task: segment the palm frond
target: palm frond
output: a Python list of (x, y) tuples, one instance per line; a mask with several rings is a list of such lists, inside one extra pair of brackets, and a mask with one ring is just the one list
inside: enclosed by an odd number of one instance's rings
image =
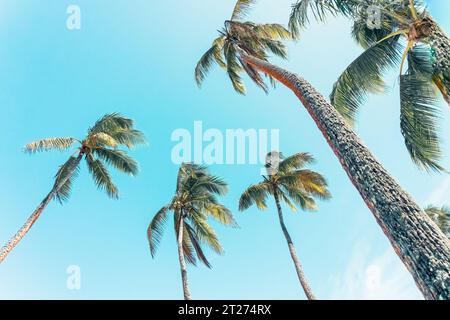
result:
[(191, 214), (190, 217), (192, 222), (192, 226), (194, 229), (198, 240), (203, 244), (207, 245), (218, 254), (222, 254), (223, 250), (218, 239), (214, 230), (207, 222), (199, 213), (200, 212), (195, 212), (195, 214)]
[(297, 153), (284, 159), (279, 163), (279, 171), (284, 172), (286, 172), (297, 169), (300, 169), (307, 165), (312, 164), (316, 161), (315, 160), (313, 156), (309, 153)]
[(209, 203), (205, 203), (204, 210), (208, 215), (209, 216), (213, 218), (217, 221), (224, 225), (233, 226), (237, 227), (237, 224), (230, 210), (228, 209), (224, 206), (220, 204)]
[(269, 184), (266, 182), (262, 182), (255, 185), (250, 186), (249, 188), (244, 191), (240, 198), (239, 203), (239, 210), (242, 211), (246, 210), (254, 204), (259, 208), (257, 209), (265, 210), (267, 207), (266, 200), (267, 196), (271, 193)]
[(197, 257), (206, 267), (210, 268), (212, 267), (208, 260), (207, 259), (205, 254), (204, 253), (199, 240), (197, 238), (196, 234), (194, 230), (189, 224), (185, 222), (184, 224), (185, 228), (184, 230), (187, 234), (194, 249), (197, 255)]
[(55, 176), (55, 180), (53, 188), (56, 192), (56, 197), (60, 203), (68, 200), (70, 196), (72, 184), (74, 179), (78, 176), (80, 160), (77, 157), (71, 156), (66, 163), (60, 166), (59, 170)]
[(236, 92), (241, 94), (245, 94), (246, 90), (241, 78), (239, 74), (242, 70), (242, 69), (238, 62), (237, 53), (236, 48), (232, 45), (228, 43), (225, 43), (224, 48), (224, 54), (227, 67), (227, 72), (229, 77)]
[(33, 153), (53, 150), (57, 150), (62, 151), (67, 149), (71, 147), (77, 139), (68, 137), (69, 138), (60, 137), (55, 138), (48, 138), (40, 140), (35, 141), (28, 144), (24, 147), (24, 151), (28, 153)]
[(117, 130), (132, 129), (133, 125), (133, 120), (128, 118), (124, 117), (117, 113), (112, 113), (105, 115), (96, 122), (93, 127), (88, 130), (88, 135), (90, 136), (102, 132), (107, 134), (111, 134), (117, 131)]
[(232, 21), (238, 21), (244, 19), (248, 13), (251, 8), (251, 6), (257, 1), (255, 0), (238, 0), (233, 10), (233, 12), (231, 18)]
[(128, 148), (131, 149), (137, 145), (146, 143), (146, 140), (144, 135), (141, 131), (133, 129), (118, 129), (113, 132), (110, 133), (110, 136), (118, 142), (119, 144), (124, 145)]
[(212, 66), (215, 63), (219, 64), (222, 68), (226, 68), (226, 64), (223, 60), (221, 51), (223, 47), (224, 41), (224, 37), (220, 37), (215, 39), (213, 43), (211, 48), (201, 57), (195, 69), (195, 78), (198, 86), (202, 86), (201, 85)]
[(122, 172), (135, 176), (139, 173), (139, 168), (137, 162), (123, 151), (114, 149), (98, 148), (93, 151), (97, 156), (113, 167)]
[(314, 17), (316, 21), (324, 22), (329, 15), (333, 16), (340, 14), (347, 16), (354, 12), (357, 2), (354, 0), (348, 0), (344, 1), (340, 0), (329, 0), (325, 1), (321, 0), (300, 0), (293, 5), (289, 20), (289, 28), (294, 36), (299, 37), (300, 29), (305, 27), (310, 21), (309, 14), (311, 13)]
[[(292, 200), (304, 210), (309, 211), (313, 211), (317, 210), (317, 206), (315, 201), (313, 197), (312, 197), (307, 193), (297, 188), (293, 188), (284, 186), (282, 188), (284, 192), (283, 194), (285, 194), (285, 198)], [(292, 209), (292, 204), (288, 203), (291, 207)], [(287, 203), (286, 199), (283, 200)], [(295, 208), (294, 211), (296, 211)]]
[(291, 40), (293, 37), (290, 31), (288, 30), (283, 26), (279, 24), (257, 24), (253, 29), (253, 31), (261, 37), (261, 38), (275, 40)]
[(396, 37), (376, 44), (363, 52), (357, 59), (352, 62), (342, 74), (334, 85), (332, 93), (330, 97), (331, 102), (338, 111), (348, 122), (353, 123), (358, 110), (368, 93), (376, 93), (384, 91), (385, 87), (382, 78), (383, 73), (389, 68), (396, 66), (399, 62), (401, 49)]
[(406, 146), (414, 163), (420, 167), (429, 170), (442, 171), (445, 169), (438, 164), (441, 157), (441, 153), (439, 144), (437, 120), (438, 116), (438, 110), (435, 105), (435, 92), (429, 79), (425, 78), (418, 73), (410, 73), (400, 76), (401, 114), (401, 130), (404, 137)]
[(450, 207), (446, 206), (439, 207), (431, 205), (427, 207), (426, 206), (425, 211), (430, 218), (435, 222), (446, 236), (450, 238)]
[(116, 199), (118, 198), (118, 189), (114, 184), (110, 175), (107, 169), (101, 160), (95, 159), (91, 154), (86, 155), (86, 159), (89, 171), (91, 174), (98, 188), (102, 190), (105, 190), (109, 197)]
[(169, 207), (165, 206), (158, 211), (151, 221), (147, 230), (147, 236), (149, 243), (150, 250), (152, 257), (154, 257), (157, 249), (161, 241), (163, 234), (165, 225), (167, 221), (168, 211), (169, 213)]

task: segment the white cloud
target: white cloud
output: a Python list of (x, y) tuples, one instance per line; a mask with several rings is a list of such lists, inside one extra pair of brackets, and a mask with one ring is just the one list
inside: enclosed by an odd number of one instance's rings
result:
[(450, 177), (446, 177), (442, 182), (437, 188), (432, 191), (428, 198), (427, 204), (437, 205), (437, 206), (449, 204), (450, 200)]
[(350, 262), (344, 272), (332, 279), (332, 286), (330, 294), (330, 299), (338, 299), (345, 300), (349, 299), (366, 300), (378, 300), (382, 299), (389, 300), (401, 300), (405, 299), (409, 300), (424, 299), (406, 268), (395, 254), (392, 248), (388, 248), (384, 253), (377, 257), (370, 259), (370, 245), (360, 245), (356, 246), (352, 254)]

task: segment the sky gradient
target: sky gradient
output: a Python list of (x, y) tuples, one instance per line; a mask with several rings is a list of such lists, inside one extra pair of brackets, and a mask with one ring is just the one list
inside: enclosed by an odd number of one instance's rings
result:
[[(233, 8), (234, 1), (189, 0), (185, 1), (122, 0), (26, 1), (0, 0), (0, 103), (4, 116), (1, 127), (0, 242), (5, 243), (20, 227), (51, 188), (56, 170), (71, 154), (55, 152), (28, 156), (21, 151), (24, 144), (40, 138), (54, 136), (83, 136), (88, 128), (105, 113), (119, 112), (137, 121), (135, 126), (146, 134), (149, 144), (130, 152), (140, 163), (141, 173), (135, 179), (115, 172), (113, 177), (120, 189), (120, 201), (111, 200), (96, 188), (84, 166), (75, 183), (70, 201), (62, 206), (55, 202), (50, 205), (23, 240), (0, 267), (0, 299), (182, 299), (180, 275), (173, 226), (169, 223), (155, 260), (151, 258), (146, 237), (146, 229), (153, 215), (172, 198), (178, 166), (171, 161), (172, 133), (181, 127), (193, 131), (194, 121), (202, 121), (205, 129), (279, 129), (281, 151), (287, 155), (299, 152), (311, 152), (318, 161), (313, 167), (327, 178), (334, 199), (319, 204), (319, 212), (310, 213), (285, 211), (286, 221), (304, 268), (317, 297), (327, 299), (404, 298), (421, 299), (420, 293), (309, 115), (290, 91), (280, 85), (266, 96), (245, 78), (248, 90), (246, 97), (235, 94), (224, 72), (215, 67), (200, 90), (195, 84), (193, 70), (198, 59), (209, 46)], [(237, 211), (239, 195), (251, 184), (260, 180), (260, 165), (212, 165), (210, 169), (229, 183), (230, 191), (222, 200), (233, 212), (241, 228), (229, 229), (214, 224), (225, 251), (224, 257), (207, 252), (214, 269), (188, 267), (192, 296), (196, 299), (304, 299), (273, 206), (264, 212), (252, 208), (243, 213)], [(398, 70), (387, 76), (388, 94), (369, 97), (360, 113), (356, 130), (364, 142), (386, 168), (420, 205), (450, 203), (450, 178), (448, 174), (431, 174), (418, 170), (412, 163), (404, 146), (399, 126)], [(362, 51), (350, 37), (350, 22), (339, 18), (320, 24), (312, 23), (298, 42), (289, 44), (289, 61), (272, 60), (280, 65), (303, 76), (327, 97), (333, 84), (344, 68)], [(293, 0), (259, 0), (250, 16), (251, 21), (286, 23)], [(450, 168), (450, 108), (441, 100), (444, 166)], [(431, 13), (446, 31), (450, 31), (450, 1), (430, 0)], [(71, 3), (81, 7), (81, 30), (66, 29), (66, 9)], [(67, 267), (78, 265), (81, 271), (81, 290), (69, 290), (66, 285)]]

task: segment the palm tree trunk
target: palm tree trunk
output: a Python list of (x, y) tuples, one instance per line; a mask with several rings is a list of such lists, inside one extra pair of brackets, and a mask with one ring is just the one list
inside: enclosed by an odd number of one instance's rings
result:
[(276, 79), (292, 90), (301, 101), (315, 122), (339, 160), (350, 179), (375, 217), (376, 220), (390, 241), (395, 251), (412, 275), (418, 287), (426, 299), (450, 299), (450, 242), (447, 238), (415, 202), (398, 184), (377, 160), (335, 109), (314, 87), (302, 78), (262, 60), (243, 54), (244, 61)]
[(433, 50), (433, 68), (435, 71), (435, 82), (439, 89), (442, 93), (445, 100), (450, 107), (450, 40), (443, 30), (439, 26), (429, 15), (428, 17), (431, 23), (431, 32), (429, 37), (430, 45)]
[(185, 260), (184, 256), (183, 245), (183, 236), (184, 226), (183, 217), (181, 213), (180, 215), (180, 221), (178, 227), (178, 236), (177, 234), (178, 250), (179, 260), (181, 273), (183, 290), (185, 300), (192, 300), (191, 295), (189, 289), (187, 275), (187, 269)]
[[(27, 220), (23, 226), (19, 230), (8, 242), (5, 246), (1, 248), (0, 253), (0, 264), (5, 260), (8, 255), (18, 244), (31, 228), (37, 220), (47, 206), (55, 197), (58, 191), (67, 181), (72, 176), (73, 172), (72, 172), (56, 186), (54, 186), (50, 192), (39, 205), (36, 209)], [(77, 158), (78, 164), (81, 160), (84, 154), (80, 153)]]
[(307, 298), (310, 300), (314, 300), (316, 299), (312, 291), (306, 278), (301, 264), (296, 254), (295, 248), (289, 233), (284, 223), (282, 211), (278, 194), (275, 190), (274, 196), (277, 208), (280, 223), (282, 230), (287, 242), (291, 257), (294, 263), (299, 280)]

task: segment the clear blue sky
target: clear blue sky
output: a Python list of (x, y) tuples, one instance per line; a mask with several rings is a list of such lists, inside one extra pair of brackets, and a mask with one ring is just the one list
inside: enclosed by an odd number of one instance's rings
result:
[[(94, 187), (85, 167), (76, 182), (70, 201), (64, 205), (52, 203), (22, 242), (0, 267), (0, 298), (112, 299), (177, 299), (182, 297), (175, 238), (170, 223), (155, 261), (150, 258), (145, 229), (155, 212), (170, 200), (174, 190), (177, 166), (171, 162), (171, 133), (178, 128), (192, 129), (195, 120), (202, 120), (205, 128), (230, 129), (280, 129), (281, 150), (286, 154), (309, 151), (319, 160), (313, 168), (327, 176), (334, 199), (321, 205), (317, 213), (292, 213), (285, 209), (286, 221), (312, 287), (319, 298), (421, 298), (420, 293), (351, 183), (313, 122), (291, 92), (280, 86), (266, 95), (248, 82), (248, 96), (235, 95), (225, 74), (215, 68), (201, 90), (195, 86), (193, 71), (196, 61), (208, 47), (232, 9), (234, 1), (190, 0), (186, 1), (122, 0), (24, 1), (0, 0), (0, 104), (4, 120), (0, 128), (2, 143), (0, 162), (0, 242), (4, 243), (23, 223), (50, 189), (56, 169), (70, 154), (57, 152), (32, 156), (23, 154), (21, 148), (26, 142), (49, 136), (82, 136), (97, 118), (108, 112), (119, 112), (136, 120), (136, 125), (149, 138), (149, 145), (131, 152), (140, 163), (141, 174), (135, 178), (113, 173), (122, 195), (119, 201), (112, 201)], [(263, 213), (253, 208), (244, 213), (236, 211), (240, 193), (250, 184), (259, 180), (260, 167), (256, 165), (214, 165), (210, 170), (228, 181), (231, 191), (222, 200), (235, 214), (241, 229), (228, 229), (215, 225), (226, 252), (223, 257), (208, 253), (214, 269), (189, 267), (192, 296), (197, 299), (304, 299), (273, 206)], [(370, 97), (359, 117), (358, 133), (380, 161), (421, 205), (441, 204), (450, 199), (450, 179), (448, 175), (427, 174), (414, 167), (404, 147), (399, 129), (399, 105), (397, 73), (393, 72), (388, 78), (390, 94)], [(327, 96), (339, 74), (360, 52), (350, 36), (350, 24), (342, 19), (332, 19), (325, 25), (312, 24), (298, 43), (290, 44), (290, 60), (278, 63), (302, 75)], [(251, 15), (253, 21), (286, 23), (292, 0), (260, 0)], [(442, 102), (442, 131), (445, 166), (450, 167), (450, 109)], [(450, 31), (449, 0), (431, 0), (431, 12), (446, 30)], [(70, 31), (66, 28), (66, 9), (69, 4), (79, 4), (82, 15), (82, 30)], [(81, 290), (68, 290), (66, 269), (70, 264), (81, 267)]]

